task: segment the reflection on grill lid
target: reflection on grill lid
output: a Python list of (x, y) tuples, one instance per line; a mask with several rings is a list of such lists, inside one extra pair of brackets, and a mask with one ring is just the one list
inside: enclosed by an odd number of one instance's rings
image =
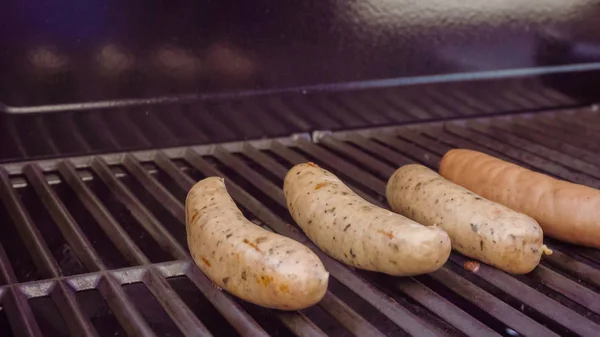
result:
[[(562, 335), (596, 335), (600, 328), (600, 251), (547, 240), (553, 250), (531, 274), (514, 277), (484, 265), (475, 273), (464, 269), (465, 258), (455, 252), (442, 269), (428, 275), (400, 278), (350, 269), (323, 254), (292, 224), (280, 186), (291, 165), (311, 160), (337, 174), (369, 201), (384, 206), (385, 181), (397, 166), (417, 161), (435, 169), (446, 150), (456, 147), (473, 148), (557, 177), (600, 188), (599, 129), (600, 114), (587, 108), (575, 111), (549, 112), (516, 116), (470, 119), (405, 126), (318, 134), (315, 144), (308, 135), (275, 139), (10, 164), (0, 167), (0, 330), (25, 335), (89, 336), (106, 335), (139, 335), (308, 336), (461, 335), (476, 336), (509, 335), (557, 336)], [(209, 175), (223, 175), (234, 199), (250, 219), (274, 231), (301, 241), (317, 252), (332, 276), (328, 293), (317, 306), (298, 312), (285, 313), (260, 308), (237, 299), (216, 288), (195, 266), (188, 255), (184, 223), (184, 195), (196, 180)]]

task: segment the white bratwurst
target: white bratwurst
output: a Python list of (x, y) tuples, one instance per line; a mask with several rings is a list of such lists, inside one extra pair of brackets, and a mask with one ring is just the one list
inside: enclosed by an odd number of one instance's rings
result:
[(518, 274), (528, 273), (538, 265), (543, 251), (543, 232), (538, 223), (528, 216), (486, 199), (445, 179), (435, 172), (421, 165), (411, 164), (399, 168), (389, 180), (386, 191), (387, 199), (393, 210), (425, 225), (438, 225), (445, 229), (452, 240), (453, 248), (465, 255), (479, 260), (511, 273)]
[(367, 202), (355, 193), (333, 174), (312, 163), (306, 163), (295, 166), (287, 173), (284, 183), (284, 191), (289, 211), (294, 219), (312, 241), (329, 255), (346, 264), (359, 268), (399, 276), (416, 275), (435, 271), (447, 261), (451, 250), (451, 244), (448, 235), (440, 228), (423, 226), (400, 215)]
[(246, 219), (227, 192), (223, 179), (218, 177), (209, 177), (194, 185), (188, 194), (186, 201), (186, 224), (188, 245), (193, 259), (201, 269), (215, 284), (236, 296), (260, 306), (284, 310), (299, 310), (315, 304), (320, 301), (327, 291), (329, 275), (319, 258), (307, 247), (296, 241), (261, 228)]

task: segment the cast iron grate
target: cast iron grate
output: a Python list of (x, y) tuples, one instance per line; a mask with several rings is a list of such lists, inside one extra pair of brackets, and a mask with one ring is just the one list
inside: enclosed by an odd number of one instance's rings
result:
[[(506, 117), (478, 118), (375, 129), (314, 133), (314, 143), (307, 133), (285, 138), (8, 164), (0, 169), (0, 331), (19, 336), (102, 336), (106, 335), (177, 336), (239, 335), (244, 336), (369, 336), (438, 335), (442, 336), (541, 335), (596, 335), (600, 328), (600, 251), (547, 240), (555, 254), (546, 257), (534, 272), (517, 278), (483, 265), (476, 274), (461, 268), (466, 259), (456, 253), (440, 271), (419, 277), (397, 278), (349, 269), (318, 251), (294, 225), (286, 211), (281, 186), (285, 173), (294, 164), (310, 160), (340, 175), (353, 188), (373, 203), (384, 205), (385, 181), (397, 166), (415, 161), (436, 168), (443, 153), (454, 146), (477, 149), (565, 179), (600, 188), (598, 126), (600, 115), (591, 109), (572, 111), (548, 112)], [(325, 298), (314, 308), (288, 313), (263, 309), (239, 300), (214, 287), (191, 261), (186, 247), (183, 203), (185, 194), (195, 181), (209, 175), (225, 175), (229, 191), (248, 217), (260, 225), (296, 239), (315, 249), (332, 275), (331, 286)]]
[(117, 102), (104, 109), (70, 110), (66, 106), (58, 111), (41, 109), (16, 113), (0, 113), (0, 162), (19, 161), (55, 157), (74, 156), (215, 143), (287, 136), (293, 133), (308, 132), (321, 129), (342, 130), (462, 117), (544, 109), (578, 105), (578, 101), (533, 80), (515, 79), (501, 85), (492, 81), (479, 81), (475, 83), (455, 83), (436, 86), (428, 85), (339, 92), (294, 93), (253, 97), (235, 97), (225, 100), (210, 101), (200, 100), (177, 101), (163, 104), (119, 107)]

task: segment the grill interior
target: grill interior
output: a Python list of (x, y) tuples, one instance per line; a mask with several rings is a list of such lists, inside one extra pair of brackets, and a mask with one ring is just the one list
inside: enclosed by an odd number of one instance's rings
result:
[(4, 146), (0, 147), (0, 162), (28, 160), (60, 156), (74, 156), (113, 152), (136, 151), (147, 149), (218, 143), (252, 139), (282, 137), (295, 133), (310, 132), (316, 129), (343, 130), (472, 116), (519, 112), (569, 106), (583, 103), (546, 85), (537, 78), (519, 78), (501, 81), (483, 80), (473, 83), (465, 82), (334, 92), (297, 93), (247, 97), (238, 96), (222, 100), (197, 100), (138, 106), (118, 106), (118, 102), (111, 103), (112, 108), (99, 109), (85, 106), (58, 106), (63, 112), (45, 113), (44, 107), (10, 109), (8, 114), (0, 113), (0, 141)]
[[(519, 335), (544, 336), (597, 335), (600, 330), (600, 251), (545, 239), (554, 253), (544, 257), (540, 265), (530, 274), (514, 277), (484, 264), (475, 274), (462, 268), (466, 258), (454, 252), (446, 266), (432, 274), (402, 278), (356, 270), (342, 265), (318, 250), (298, 229), (287, 212), (281, 186), (286, 172), (292, 165), (311, 160), (338, 175), (367, 200), (387, 208), (384, 195), (386, 180), (399, 165), (416, 162), (436, 169), (442, 155), (454, 146), (479, 150), (556, 177), (600, 188), (600, 114), (590, 107), (573, 110), (534, 113), (510, 116), (474, 118), (360, 130), (298, 134), (293, 137), (82, 157), (7, 164), (0, 168), (0, 329), (4, 336), (106, 336), (140, 335), (145, 336), (290, 336), (402, 336), (409, 335), (466, 336)], [(263, 309), (237, 299), (214, 287), (192, 262), (186, 246), (184, 206), (185, 195), (194, 182), (209, 175), (225, 176), (229, 191), (246, 216), (259, 225), (295, 239), (314, 249), (331, 274), (329, 292), (317, 306), (298, 312), (289, 313)]]

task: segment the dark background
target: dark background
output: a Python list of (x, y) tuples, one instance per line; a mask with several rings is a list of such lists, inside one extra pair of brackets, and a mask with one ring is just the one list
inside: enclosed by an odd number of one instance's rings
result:
[(600, 61), (600, 1), (589, 0), (487, 1), (465, 0), (395, 1), (391, 0), (249, 1), (182, 1), (32, 0), (26, 1), (8, 0), (2, 2), (0, 13), (0, 102), (12, 106), (26, 106), (186, 94), (281, 88), (339, 82), (532, 67), (543, 65)]

